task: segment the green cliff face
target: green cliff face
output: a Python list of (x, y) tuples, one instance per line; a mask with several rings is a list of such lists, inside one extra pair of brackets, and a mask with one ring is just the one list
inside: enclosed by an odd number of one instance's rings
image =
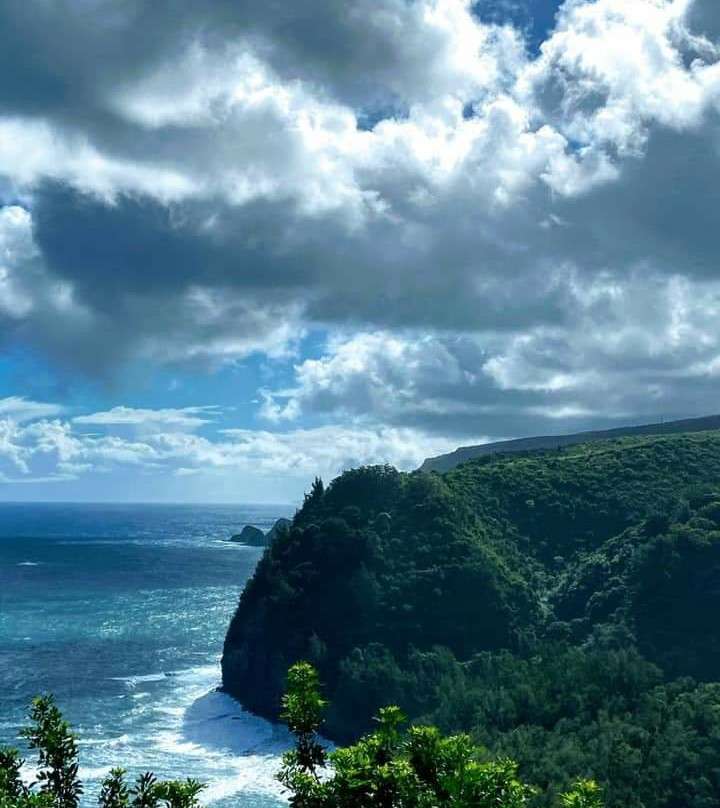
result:
[(345, 472), (325, 490), (317, 484), (288, 530), (275, 538), (242, 596), (227, 636), (223, 658), (223, 686), (250, 709), (272, 718), (278, 715), (287, 667), (302, 658), (316, 665), (332, 705), (327, 724), (330, 737), (347, 742), (371, 727), (371, 717), (383, 704), (396, 703), (414, 720), (431, 720), (447, 732), (470, 731), (491, 749), (519, 760), (523, 773), (549, 791), (562, 789), (568, 776), (593, 776), (606, 785), (608, 806), (699, 807), (720, 804), (720, 775), (700, 775), (701, 768), (720, 758), (720, 685), (720, 631), (715, 620), (720, 608), (720, 436), (713, 432), (657, 437), (632, 437), (539, 453), (492, 456), (464, 464), (442, 476), (428, 473), (402, 474), (386, 466)]

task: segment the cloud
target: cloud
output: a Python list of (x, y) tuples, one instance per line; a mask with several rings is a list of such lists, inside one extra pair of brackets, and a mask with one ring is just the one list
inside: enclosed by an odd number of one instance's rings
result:
[(688, 27), (694, 34), (705, 37), (712, 43), (717, 44), (720, 40), (720, 10), (714, 0), (695, 0), (695, 2), (691, 3), (688, 12)]
[[(211, 422), (218, 413), (219, 407), (210, 405), (180, 408), (147, 409), (117, 406), (108, 411), (98, 412), (85, 415), (77, 416), (72, 419), (74, 424), (104, 426), (131, 426), (155, 429), (162, 428), (194, 430)], [(2, 405), (0, 401), (0, 412), (2, 412)]]
[(64, 408), (59, 405), (49, 403), (45, 403), (29, 400), (22, 396), (12, 396), (6, 398), (0, 399), (0, 418), (10, 418), (18, 423), (22, 423), (40, 418), (58, 415), (63, 412)]
[(72, 293), (68, 284), (48, 276), (32, 233), (32, 215), (20, 205), (0, 206), (0, 320), (8, 331), (14, 325), (21, 328), (24, 322), (32, 320), (38, 311), (43, 310), (47, 315), (61, 318), (73, 308)]
[[(714, 199), (718, 167), (681, 144), (714, 137), (720, 72), (712, 45), (688, 28), (697, 5), (681, 0), (566, 2), (536, 59), (527, 55), (519, 31), (479, 21), (465, 0), (375, 0), (356, 15), (321, 0), (270, 15), (255, 5), (214, 2), (145, 9), (132, 2), (120, 12), (99, 1), (65, 12), (45, 6), (32, 18), (13, 0), (2, 9), (7, 30), (34, 52), (46, 45), (43, 62), (29, 64), (16, 43), (6, 45), (17, 58), (5, 80), (27, 68), (23, 95), (13, 88), (0, 111), (0, 169), (33, 196), (27, 211), (42, 284), (60, 283), (81, 313), (68, 329), (67, 311), (46, 311), (36, 340), (50, 350), (59, 333), (71, 334), (60, 349), (85, 369), (101, 370), (134, 355), (162, 362), (193, 358), (210, 363), (259, 351), (282, 352), (302, 332), (303, 323), (511, 329), (553, 324), (566, 317), (568, 291), (558, 267), (571, 264), (577, 272), (631, 271), (639, 260), (662, 272), (698, 271), (708, 233), (699, 232), (681, 269), (671, 237), (703, 228), (679, 219), (668, 232), (657, 219), (682, 215), (684, 198), (651, 198), (650, 188), (678, 187), (692, 207)], [(108, 47), (101, 66), (80, 82), (80, 64), (59, 42), (85, 42), (91, 63)], [(678, 183), (678, 174), (703, 180), (701, 195)], [(208, 324), (202, 300), (215, 301), (214, 322)], [(54, 105), (50, 88), (60, 91), (66, 103)], [(376, 120), (370, 129), (361, 126), (368, 113)], [(67, 35), (47, 38), (48, 26)]]
[(375, 463), (389, 463), (401, 469), (413, 469), (422, 461), (427, 447), (447, 447), (452, 444), (446, 439), (433, 438), (411, 429), (375, 428), (329, 425), (310, 429), (298, 429), (282, 432), (247, 430), (226, 430), (225, 434), (233, 440), (226, 448), (232, 461), (248, 469), (256, 468), (261, 474), (284, 475), (309, 479), (314, 473), (332, 477), (344, 469)]
[(271, 422), (291, 421), (307, 413), (331, 413), (340, 418), (370, 417), (376, 421), (409, 424), (420, 418), (430, 421), (440, 416), (447, 423), (457, 418), (464, 422), (466, 416), (479, 416), (491, 406), (492, 391), (482, 375), (482, 365), (490, 357), (479, 340), (471, 335), (430, 336), (419, 334), (396, 334), (386, 332), (358, 333), (344, 339), (331, 339), (324, 355), (318, 359), (308, 359), (295, 367), (295, 387), (276, 391), (265, 390), (261, 414)]
[[(172, 476), (202, 478), (207, 488), (196, 488), (194, 494), (212, 499), (215, 495), (210, 479), (225, 485), (236, 477), (283, 478), (289, 482), (293, 497), (298, 497), (317, 473), (331, 478), (344, 469), (363, 464), (388, 462), (405, 469), (415, 468), (429, 451), (440, 452), (452, 448), (449, 441), (428, 436), (409, 428), (326, 425), (314, 428), (282, 431), (227, 429), (211, 438), (192, 433), (214, 412), (214, 408), (198, 407), (175, 410), (135, 410), (124, 407), (67, 420), (43, 418), (39, 406), (35, 411), (35, 420), (26, 424), (12, 417), (15, 410), (12, 400), (0, 410), (0, 474), (4, 483), (64, 483), (72, 480), (107, 477), (109, 491), (116, 480), (128, 471), (140, 479), (149, 476), (160, 479)], [(151, 427), (130, 438), (118, 431), (126, 425)], [(108, 430), (107, 434), (85, 433), (77, 427), (100, 425)]]
[[(8, 75), (7, 103), (26, 113), (50, 110), (71, 115), (79, 107), (102, 106), (110, 90), (117, 92), (181, 59), (189, 42), (210, 46), (221, 52), (234, 42), (254, 51), (285, 81), (305, 80), (328, 91), (350, 105), (366, 105), (393, 95), (415, 99), (447, 92), (448, 88), (487, 81), (487, 74), (478, 70), (478, 51), (486, 49), (486, 29), (471, 25), (470, 4), (464, 0), (435, 0), (416, 4), (397, 0), (373, 0), (361, 9), (342, 8), (330, 0), (311, 0), (301, 5), (264, 6), (245, 0), (229, 4), (226, 0), (210, 0), (200, 6), (190, 0), (154, 3), (152, 9), (140, 0), (131, 0), (120, 8), (104, 0), (89, 0), (70, 8), (46, 6), (29, 11), (19, 0), (7, 0), (2, 9), (3, 52), (7, 68), (13, 70), (14, 84)], [(32, 59), (23, 47), (30, 40), (43, 48), (44, 59)], [(98, 68), (88, 74), (86, 64), (92, 63)]]
[[(301, 305), (291, 300), (283, 300), (259, 283), (257, 290), (241, 295), (222, 286), (211, 287), (195, 284), (193, 272), (204, 261), (202, 245), (189, 240), (172, 241), (173, 226), (159, 208), (150, 209), (165, 222), (161, 229), (142, 234), (147, 205), (130, 203), (125, 213), (75, 197), (55, 185), (31, 211), (17, 204), (0, 209), (0, 319), (4, 326), (1, 338), (12, 339), (45, 353), (61, 364), (95, 375), (112, 376), (131, 358), (159, 363), (182, 362), (212, 366), (260, 352), (275, 358), (293, 351), (295, 341), (302, 336)], [(185, 272), (185, 282), (178, 287), (177, 278)]]
[(0, 209), (0, 314), (7, 318), (24, 318), (33, 307), (32, 300), (22, 288), (21, 280), (16, 276), (16, 267), (34, 257), (35, 251), (29, 231), (30, 217), (24, 209), (15, 206)]
[(517, 333), (469, 333), (367, 332), (331, 339), (318, 359), (307, 359), (295, 366), (294, 383), (285, 389), (265, 389), (261, 412), (269, 422), (286, 423), (312, 415), (413, 427), (429, 434), (456, 435), (460, 443), (473, 432), (496, 437), (575, 429), (590, 425), (696, 414), (717, 410), (716, 391), (720, 366), (720, 281), (692, 282), (681, 276), (667, 277), (640, 272), (630, 278), (609, 273), (589, 284), (579, 275), (566, 279), (572, 294), (571, 314), (563, 324), (540, 326)]
[[(393, 445), (403, 429), (417, 442), (435, 436), (510, 436), (552, 424), (713, 409), (718, 350), (716, 209), (720, 203), (720, 21), (713, 0), (565, 0), (545, 41), (532, 51), (513, 25), (493, 23), (465, 0), (368, 0), (360, 10), (326, 0), (284, 4), (164, 2), (85, 0), (70, 7), (7, 0), (0, 8), (0, 191), (8, 204), (0, 209), (0, 330), (3, 341), (49, 356), (61, 372), (116, 379), (133, 363), (216, 369), (261, 353), (279, 368), (295, 363), (291, 384), (265, 383), (261, 413), (277, 431), (259, 433), (288, 463), (303, 467), (304, 427), (335, 429), (341, 417), (374, 447), (406, 462)], [(69, 470), (111, 463), (114, 450), (148, 468), (173, 460), (176, 475), (188, 475), (200, 455), (219, 468), (251, 443), (248, 434), (210, 440), (197, 434), (207, 413), (165, 409), (165, 414), (115, 409), (56, 427)], [(105, 418), (103, 442), (76, 434), (89, 417)], [(115, 426), (147, 431), (137, 443), (111, 433)], [(331, 335), (319, 356), (307, 346), (318, 332)], [(31, 467), (22, 438), (13, 463)], [(344, 454), (363, 457), (349, 437)]]

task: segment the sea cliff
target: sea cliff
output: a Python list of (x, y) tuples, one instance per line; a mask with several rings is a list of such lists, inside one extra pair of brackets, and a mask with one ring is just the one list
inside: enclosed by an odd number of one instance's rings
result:
[[(583, 771), (607, 782), (611, 805), (695, 806), (686, 796), (670, 802), (673, 778), (659, 758), (664, 750), (692, 788), (703, 789), (693, 766), (720, 750), (716, 729), (700, 724), (708, 703), (720, 694), (720, 632), (714, 619), (720, 602), (720, 435), (713, 432), (656, 437), (629, 437), (552, 451), (492, 456), (464, 464), (442, 476), (431, 473), (402, 474), (389, 467), (364, 468), (345, 473), (326, 488), (316, 485), (288, 529), (270, 545), (242, 596), (225, 641), (223, 686), (249, 709), (276, 718), (287, 667), (300, 658), (316, 664), (332, 704), (326, 729), (331, 737), (345, 742), (371, 726), (371, 717), (381, 704), (396, 702), (415, 720), (431, 720), (446, 730), (469, 730), (492, 749), (516, 757), (537, 782), (556, 785), (568, 770)], [(659, 698), (676, 727), (660, 722), (653, 706)], [(654, 760), (638, 785), (637, 760)], [(628, 749), (618, 758), (613, 751), (620, 736)], [(674, 749), (673, 731), (685, 750)]]

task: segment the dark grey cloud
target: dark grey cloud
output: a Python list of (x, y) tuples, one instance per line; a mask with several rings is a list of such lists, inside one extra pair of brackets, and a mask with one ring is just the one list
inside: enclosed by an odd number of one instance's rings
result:
[[(23, 256), (10, 249), (0, 280), (0, 310), (5, 334), (91, 373), (110, 374), (129, 359), (211, 363), (257, 351), (279, 354), (308, 326), (349, 333), (436, 334), (453, 375), (435, 363), (432, 344), (399, 356), (418, 370), (405, 377), (390, 359), (366, 367), (377, 388), (355, 373), (344, 376), (331, 347), (324, 358), (338, 385), (304, 387), (286, 400), (309, 414), (338, 412), (436, 432), (476, 432), (479, 417), (489, 434), (508, 435), (520, 412), (538, 423), (574, 418), (573, 428), (596, 418), (601, 395), (617, 418), (651, 404), (681, 414), (688, 395), (710, 396), (717, 334), (704, 314), (675, 312), (683, 331), (675, 341), (667, 337), (667, 297), (678, 275), (690, 294), (704, 295), (717, 277), (718, 138), (717, 89), (709, 63), (691, 63), (671, 4), (646, 3), (646, 12), (668, 17), (645, 30), (636, 15), (623, 20), (609, 1), (565, 4), (555, 35), (536, 56), (527, 57), (520, 33), (479, 27), (461, 0), (374, 0), (361, 8), (324, 0), (302, 3), (93, 1), (34, 4), (8, 0), (0, 8), (0, 164), (8, 177), (0, 188), (30, 216)], [(696, 0), (689, 19), (694, 31), (713, 32), (715, 5)], [(657, 310), (618, 304), (652, 288)], [(692, 352), (692, 317), (702, 317), (703, 353)], [(619, 333), (642, 348), (603, 349)], [(623, 53), (604, 52), (625, 36)], [(622, 396), (607, 392), (626, 383)], [(593, 35), (603, 47), (586, 47)]]
[[(308, 315), (319, 323), (435, 326), (449, 328), (515, 329), (534, 322), (559, 322), (564, 319), (568, 295), (561, 280), (541, 272), (543, 262), (552, 267), (546, 250), (534, 255), (536, 244), (509, 245), (480, 233), (472, 211), (449, 210), (436, 233), (436, 221), (417, 223), (376, 221), (353, 233), (331, 217), (307, 220), (287, 203), (254, 202), (235, 209), (219, 200), (202, 203), (181, 203), (168, 206), (146, 198), (122, 196), (111, 205), (61, 185), (46, 183), (36, 191), (33, 215), (35, 240), (53, 274), (73, 284), (80, 302), (110, 317), (127, 318), (124, 302), (142, 297), (167, 301), (197, 285), (268, 301), (300, 302), (308, 307)], [(543, 227), (535, 227), (539, 241), (551, 240)], [(498, 221), (499, 234), (513, 225)], [(516, 283), (524, 273), (526, 285)]]
[(679, 132), (657, 126), (650, 132), (643, 157), (624, 161), (620, 178), (576, 199), (556, 200), (553, 210), (569, 225), (553, 230), (552, 243), (559, 258), (564, 254), (584, 269), (630, 267), (645, 264), (654, 270), (700, 277), (720, 277), (720, 243), (715, 212), (720, 204), (720, 130), (717, 113), (712, 113), (701, 131)]
[(294, 3), (275, 0), (259, 3), (248, 0), (206, 0), (202, 4), (189, 0), (87, 0), (28, 4), (22, 0), (6, 0), (0, 9), (0, 74), (2, 107), (16, 111), (44, 115), (53, 114), (75, 123), (92, 123), (88, 111), (106, 109), (107, 93), (126, 86), (161, 65), (180, 57), (187, 46), (197, 40), (216, 50), (239, 43), (257, 50), (283, 78), (315, 82), (340, 99), (358, 106), (382, 104), (411, 88), (422, 91), (433, 59), (443, 56), (444, 41), (423, 29), (421, 5), (415, 0), (375, 0), (361, 6), (318, 0)]
[[(353, 232), (333, 215), (306, 218), (291, 201), (256, 201), (237, 207), (218, 199), (167, 204), (141, 196), (122, 195), (111, 204), (57, 183), (45, 183), (35, 191), (33, 214), (35, 240), (50, 274), (73, 285), (76, 300), (94, 313), (92, 323), (83, 322), (84, 352), (73, 346), (72, 357), (103, 367), (136, 349), (138, 340), (185, 331), (190, 340), (195, 328), (188, 291), (199, 286), (255, 308), (301, 307), (310, 321), (328, 327), (430, 328), (513, 333), (540, 326), (573, 327), (573, 296), (564, 267), (572, 266), (585, 278), (610, 270), (621, 285), (626, 271), (675, 274), (702, 279), (718, 277), (718, 239), (713, 214), (718, 202), (718, 163), (711, 150), (715, 135), (710, 129), (699, 135), (657, 129), (649, 139), (646, 158), (626, 161), (621, 178), (580, 197), (564, 200), (538, 184), (516, 208), (491, 216), (474, 210), (464, 192), (444, 200), (432, 217), (391, 221), (376, 218)], [(227, 333), (244, 330), (244, 323), (237, 319), (227, 325)], [(100, 329), (97, 338), (88, 338), (94, 323)], [(57, 326), (68, 335), (67, 321)], [(52, 331), (52, 319), (42, 329)]]
[(706, 36), (712, 41), (717, 42), (720, 38), (720, 8), (714, 0), (695, 0), (689, 11), (688, 20), (690, 29), (694, 32)]
[(717, 316), (720, 304), (720, 283), (716, 280), (699, 283), (638, 273), (630, 279), (610, 275), (577, 286), (569, 320), (560, 327), (527, 328), (515, 336), (438, 333), (429, 337), (426, 331), (356, 334), (331, 342), (319, 359), (309, 359), (296, 367), (295, 383), (285, 390), (266, 391), (265, 415), (275, 422), (291, 421), (303, 414), (342, 414), (344, 418), (376, 419), (381, 422), (413, 427), (428, 434), (448, 435), (501, 436), (569, 431), (600, 423), (607, 424), (686, 416), (716, 409), (720, 355)]
[[(294, 216), (288, 205), (259, 201), (232, 210), (219, 200), (195, 205), (182, 203), (167, 206), (146, 197), (123, 196), (112, 205), (73, 190), (64, 184), (45, 184), (37, 191), (33, 211), (36, 241), (53, 271), (74, 283), (83, 299), (97, 308), (113, 307), (119, 295), (162, 295), (197, 284), (215, 287), (231, 286), (268, 295), (276, 288), (292, 289), (313, 280), (313, 267), (304, 261), (309, 256), (295, 255), (284, 248), (285, 229)], [(205, 224), (212, 215), (215, 223), (210, 227)]]

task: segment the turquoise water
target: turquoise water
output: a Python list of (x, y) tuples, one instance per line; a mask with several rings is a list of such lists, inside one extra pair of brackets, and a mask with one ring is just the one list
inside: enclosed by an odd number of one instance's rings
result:
[(86, 783), (85, 806), (94, 803), (100, 779), (112, 765), (124, 765), (132, 775), (149, 769), (164, 777), (193, 776), (209, 784), (203, 799), (209, 805), (266, 808), (279, 805), (280, 791), (273, 776), (288, 740), (284, 730), (244, 712), (236, 702), (216, 691), (224, 633), (240, 593), (262, 551), (226, 542), (226, 538), (248, 522), (267, 529), (277, 517), (290, 515), (292, 509), (275, 506), (31, 505), (0, 504), (0, 745), (14, 744), (32, 696), (50, 691), (80, 736), (81, 774)]

